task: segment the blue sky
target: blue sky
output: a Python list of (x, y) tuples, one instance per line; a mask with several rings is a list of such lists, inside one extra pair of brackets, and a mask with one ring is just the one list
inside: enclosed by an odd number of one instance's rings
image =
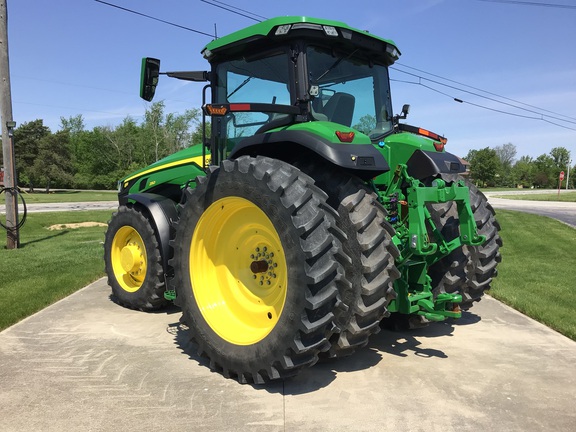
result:
[[(447, 150), (464, 157), (469, 150), (511, 143), (517, 146), (518, 156), (537, 156), (559, 146), (567, 148), (576, 160), (576, 132), (547, 122), (498, 113), (472, 104), (525, 116), (542, 118), (576, 130), (576, 0), (549, 0), (572, 8), (537, 7), (473, 0), (391, 0), (376, 2), (372, 0), (300, 0), (282, 1), (260, 0), (225, 0), (225, 2), (266, 17), (289, 15), (304, 15), (344, 21), (350, 25), (395, 41), (403, 54), (397, 68), (459, 88), (465, 87), (408, 68), (415, 68), (533, 106), (529, 107), (509, 100), (503, 101), (535, 112), (528, 112), (396, 71), (391, 72), (394, 108), (397, 113), (405, 102), (411, 105), (408, 123), (442, 134), (448, 138)], [(147, 105), (138, 96), (140, 60), (145, 56), (161, 58), (163, 70), (205, 70), (208, 65), (199, 53), (210, 37), (164, 24), (89, 0), (8, 0), (10, 62), (14, 119), (19, 124), (41, 118), (53, 132), (59, 128), (60, 118), (83, 114), (87, 128), (118, 124), (128, 115), (140, 122)], [(111, 3), (184, 26), (212, 34), (216, 25), (219, 37), (256, 22), (197, 0), (106, 0)], [(169, 113), (201, 106), (201, 85), (163, 78), (160, 83), (155, 100), (164, 100)], [(419, 82), (443, 92), (446, 96), (422, 86)], [(456, 103), (454, 97), (470, 103)]]

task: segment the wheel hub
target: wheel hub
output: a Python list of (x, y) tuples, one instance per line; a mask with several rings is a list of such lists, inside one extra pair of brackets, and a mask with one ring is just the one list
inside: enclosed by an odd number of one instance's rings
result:
[(133, 243), (131, 243), (122, 248), (120, 256), (120, 259), (122, 267), (126, 273), (134, 273), (138, 272), (143, 264), (143, 255), (141, 252), (139, 247)]
[(250, 269), (253, 273), (253, 279), (256, 280), (259, 286), (271, 286), (277, 277), (275, 270), (278, 266), (278, 264), (274, 259), (274, 252), (270, 252), (267, 246), (258, 246), (250, 257), (253, 261), (250, 265)]

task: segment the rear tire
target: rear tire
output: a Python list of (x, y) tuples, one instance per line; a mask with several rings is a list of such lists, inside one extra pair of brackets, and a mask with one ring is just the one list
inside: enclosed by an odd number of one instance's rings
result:
[(114, 300), (121, 305), (133, 309), (148, 311), (156, 310), (168, 304), (163, 295), (165, 291), (165, 283), (159, 245), (149, 219), (141, 212), (130, 206), (120, 206), (117, 212), (112, 215), (105, 237), (104, 252), (105, 269), (108, 276), (108, 283), (111, 287)]
[(347, 311), (339, 316), (336, 322), (339, 332), (331, 337), (331, 347), (327, 354), (328, 357), (341, 357), (346, 356), (367, 345), (370, 335), (380, 332), (380, 321), (390, 314), (387, 309), (388, 304), (396, 295), (392, 284), (400, 275), (395, 265), (395, 260), (400, 254), (391, 239), (395, 231), (386, 219), (386, 210), (380, 205), (375, 194), (359, 179), (318, 161), (303, 166), (303, 170), (313, 177), (317, 185), (328, 194), (328, 204), (338, 212), (337, 227), (347, 235), (343, 245), (344, 253), (351, 259), (344, 263), (345, 279), (340, 285), (339, 295)]
[[(479, 246), (471, 246), (465, 245), (430, 267), (429, 274), (432, 279), (432, 286), (435, 294), (444, 292), (461, 294), (463, 299), (460, 308), (464, 310), (470, 309), (474, 303), (480, 300), (486, 290), (490, 289), (492, 280), (497, 274), (497, 266), (501, 259), (499, 249), (502, 245), (502, 241), (498, 233), (500, 226), (496, 220), (494, 210), (483, 193), (478, 190), (471, 182), (465, 180), (466, 185), (470, 190), (470, 204), (476, 223), (478, 234), (486, 236), (486, 242)], [(459, 222), (456, 202), (428, 205), (433, 220), (446, 240), (451, 240), (459, 235)], [(463, 178), (453, 175), (442, 175), (442, 179), (449, 185)]]
[(333, 313), (337, 299), (336, 280), (341, 277), (342, 269), (335, 256), (339, 252), (333, 235), (334, 223), (322, 191), (315, 187), (311, 179), (289, 164), (269, 158), (244, 156), (236, 160), (226, 160), (206, 177), (198, 177), (196, 189), (187, 189), (173, 243), (177, 302), (182, 308), (184, 322), (189, 329), (191, 340), (197, 344), (200, 354), (209, 358), (211, 368), (222, 372), (224, 376), (237, 378), (240, 383), (252, 382), (258, 383), (294, 375), (301, 369), (316, 364), (319, 352), (329, 349), (328, 339), (334, 330)]

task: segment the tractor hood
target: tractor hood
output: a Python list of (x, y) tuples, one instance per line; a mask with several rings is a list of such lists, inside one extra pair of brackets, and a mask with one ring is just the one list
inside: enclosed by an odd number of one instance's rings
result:
[(132, 173), (120, 180), (121, 184), (130, 181), (143, 175), (162, 170), (175, 166), (185, 164), (192, 162), (197, 162), (201, 167), (202, 161), (202, 146), (198, 145), (186, 148), (157, 161), (150, 165)]

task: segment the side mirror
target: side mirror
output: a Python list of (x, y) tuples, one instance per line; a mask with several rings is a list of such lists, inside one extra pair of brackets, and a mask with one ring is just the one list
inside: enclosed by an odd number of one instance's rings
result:
[(408, 104), (404, 104), (402, 108), (401, 115), (401, 117), (399, 118), (405, 119), (409, 113), (410, 109), (410, 105)]
[(140, 93), (140, 97), (145, 100), (149, 102), (153, 99), (158, 81), (159, 76), (160, 72), (160, 59), (150, 58), (147, 57), (142, 59), (141, 72)]
[(404, 104), (402, 108), (402, 110), (400, 114), (394, 116), (393, 119), (394, 123), (397, 124), (400, 119), (406, 119), (410, 109), (410, 105), (408, 104)]

